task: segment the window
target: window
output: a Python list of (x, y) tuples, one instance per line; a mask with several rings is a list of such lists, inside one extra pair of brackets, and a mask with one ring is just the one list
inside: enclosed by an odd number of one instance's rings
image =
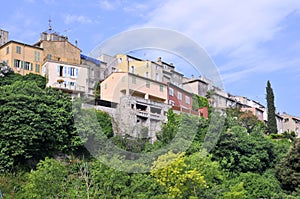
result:
[(9, 45), (6, 49), (6, 54), (9, 54)]
[(174, 92), (173, 88), (169, 88), (169, 94), (170, 96), (174, 96)]
[(181, 100), (182, 100), (182, 93), (180, 92), (178, 92), (178, 99)]
[(71, 67), (69, 69), (69, 76), (74, 77), (75, 75), (75, 68)]
[(25, 64), (24, 69), (27, 70), (32, 70), (32, 66), (31, 68), (32, 64), (28, 62), (25, 62)]
[(58, 65), (57, 68), (57, 75), (61, 77), (64, 76), (64, 67), (62, 65)]
[(160, 78), (158, 73), (156, 73), (156, 80), (159, 81), (160, 81)]
[(38, 64), (36, 64), (35, 68), (35, 72), (39, 73), (40, 71), (40, 65)]
[(107, 84), (106, 85), (105, 83), (104, 88), (107, 89)]
[(122, 58), (119, 58), (118, 61), (118, 63), (122, 63)]
[(136, 77), (132, 77), (132, 83), (135, 84), (136, 84)]
[(134, 73), (134, 66), (131, 66), (130, 71), (132, 73)]
[(21, 68), (21, 61), (16, 59), (14, 59), (14, 67), (19, 68)]
[(20, 46), (16, 46), (16, 53), (21, 54), (21, 47)]
[(150, 88), (150, 82), (148, 81), (146, 81), (146, 87), (149, 88)]
[(150, 77), (149, 76), (149, 72), (146, 72), (145, 75), (146, 78)]
[(163, 85), (160, 85), (160, 92), (163, 92)]
[(38, 62), (40, 61), (40, 52), (36, 51), (35, 52), (35, 56), (34, 54), (35, 58), (35, 61)]
[(186, 96), (185, 97), (185, 102), (186, 104), (190, 104), (190, 97)]
[(75, 86), (75, 82), (69, 82), (67, 83), (71, 86)]
[(51, 60), (52, 59), (52, 55), (50, 54), (48, 54), (47, 57), (48, 60)]
[(175, 105), (175, 102), (171, 100), (169, 100), (169, 104), (173, 106)]

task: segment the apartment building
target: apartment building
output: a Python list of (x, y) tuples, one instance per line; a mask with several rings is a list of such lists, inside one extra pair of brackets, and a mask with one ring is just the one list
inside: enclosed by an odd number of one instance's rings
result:
[(0, 60), (5, 61), (14, 71), (16, 73), (23, 75), (25, 75), (30, 73), (41, 74), (41, 67), (43, 63), (42, 58), (44, 50), (42, 48), (11, 40), (6, 43), (0, 47)]
[(87, 92), (88, 68), (80, 66), (81, 65), (73, 65), (66, 63), (55, 61), (46, 61), (42, 68), (42, 75), (46, 77), (48, 81), (47, 86), (61, 90), (64, 92), (69, 93), (73, 96), (75, 95), (79, 96), (83, 95)]
[(46, 32), (42, 32), (40, 36), (40, 38), (38, 42), (33, 45), (36, 47), (38, 47), (43, 49), (42, 60), (43, 62), (50, 61), (57, 61), (66, 63), (79, 65), (80, 63), (80, 54), (81, 50), (75, 45), (70, 42), (69, 43), (68, 37), (60, 35), (58, 33), (50, 31)]
[(104, 72), (107, 64), (97, 59), (92, 58), (88, 56), (84, 55), (81, 54), (81, 62), (80, 67), (86, 68), (87, 69), (86, 90), (86, 96), (89, 97), (94, 97), (94, 93), (95, 87), (97, 83), (104, 80), (105, 79)]
[(119, 124), (118, 133), (135, 137), (143, 135), (150, 139), (151, 142), (155, 142), (156, 138), (155, 132), (159, 131), (161, 127), (161, 123), (166, 121), (166, 113), (170, 107), (167, 103), (168, 98), (167, 93), (167, 84), (146, 78), (135, 74), (123, 72), (115, 72), (101, 82), (101, 100), (112, 102), (118, 104), (116, 118)]
[(295, 116), (290, 115), (284, 112), (281, 116), (283, 119), (283, 132), (289, 132), (287, 133), (295, 132), (296, 136), (299, 137), (300, 137), (300, 118)]

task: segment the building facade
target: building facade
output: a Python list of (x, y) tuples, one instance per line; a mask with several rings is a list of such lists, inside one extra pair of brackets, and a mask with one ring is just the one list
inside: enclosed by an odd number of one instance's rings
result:
[(285, 132), (292, 133), (290, 132), (295, 132), (296, 136), (299, 137), (300, 137), (299, 130), (300, 132), (300, 118), (295, 116), (290, 115), (284, 112), (281, 116), (283, 119), (283, 131)]
[(3, 45), (8, 42), (8, 35), (9, 35), (8, 31), (7, 31), (0, 29), (0, 47)]
[(41, 67), (43, 63), (42, 59), (43, 53), (43, 49), (39, 47), (30, 45), (23, 43), (11, 40), (0, 47), (0, 60), (5, 61), (14, 71), (16, 73), (23, 75), (29, 74), (30, 73), (41, 74)]
[(83, 95), (87, 93), (87, 89), (88, 69), (79, 65), (73, 65), (65, 63), (52, 61), (48, 61), (43, 65), (42, 70), (42, 75), (46, 77), (48, 81), (47, 84), (48, 87), (52, 87), (63, 91), (64, 92), (79, 96)]

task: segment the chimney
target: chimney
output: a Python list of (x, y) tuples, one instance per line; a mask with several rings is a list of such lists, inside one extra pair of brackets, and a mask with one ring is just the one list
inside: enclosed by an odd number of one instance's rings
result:
[(194, 75), (192, 73), (191, 78), (193, 81), (194, 79)]
[(157, 62), (162, 62), (162, 58), (160, 57), (158, 57)]

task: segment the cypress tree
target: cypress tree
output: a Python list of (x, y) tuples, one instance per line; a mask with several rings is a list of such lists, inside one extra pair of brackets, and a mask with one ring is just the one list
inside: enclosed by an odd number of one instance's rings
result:
[(273, 89), (271, 87), (270, 81), (267, 82), (266, 93), (267, 93), (266, 96), (267, 103), (268, 115), (267, 128), (269, 133), (277, 133), (277, 128), (276, 117), (274, 101), (274, 96)]

